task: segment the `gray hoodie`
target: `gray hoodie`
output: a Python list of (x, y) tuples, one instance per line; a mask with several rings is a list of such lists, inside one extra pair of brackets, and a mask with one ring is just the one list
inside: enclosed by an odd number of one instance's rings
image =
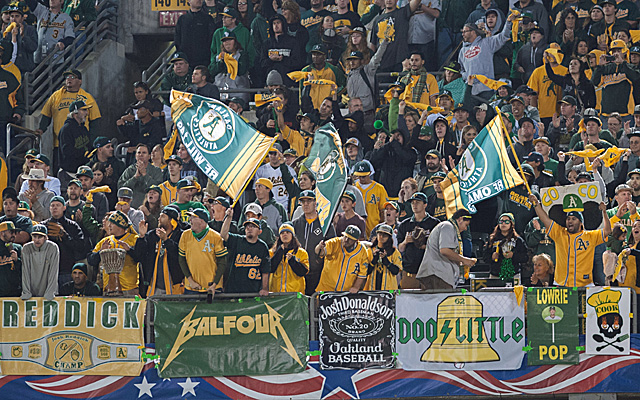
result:
[[(511, 31), (511, 22), (507, 21), (501, 33), (497, 35), (486, 37), (478, 36), (471, 44), (464, 41), (458, 57), (461, 68), (462, 77), (466, 81), (469, 75), (474, 75), (478, 74), (486, 76), (487, 78), (494, 79), (493, 55), (510, 39)], [(476, 80), (473, 85), (472, 94), (476, 95), (482, 92), (493, 90)]]
[(24, 245), (22, 253), (22, 294), (21, 299), (25, 300), (34, 297), (44, 297), (48, 300), (52, 300), (58, 291), (59, 253), (59, 247), (53, 242), (48, 240), (38, 249), (32, 241)]

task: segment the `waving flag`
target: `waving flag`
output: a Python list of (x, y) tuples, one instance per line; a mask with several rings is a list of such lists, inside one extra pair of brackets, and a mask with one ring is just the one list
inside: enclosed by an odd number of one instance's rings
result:
[(221, 102), (189, 93), (172, 90), (171, 97), (172, 118), (175, 123), (183, 143), (194, 161), (206, 175), (228, 195), (234, 199), (238, 198), (253, 175), (275, 140), (261, 133), (249, 125), (231, 109)]
[(348, 173), (345, 166), (344, 154), (340, 137), (336, 129), (332, 123), (328, 123), (319, 128), (315, 133), (313, 145), (310, 150), (309, 156), (304, 160), (304, 166), (315, 174), (316, 178), (316, 190), (315, 188), (318, 215), (323, 231), (323, 235), (326, 235), (336, 211), (340, 204), (340, 199), (346, 187)]
[(497, 195), (503, 191), (524, 183), (521, 177), (509, 160), (499, 114), (484, 127), (466, 150), (456, 168), (449, 172), (447, 176), (441, 183), (445, 202), (447, 215), (450, 217), (457, 209), (466, 208), (472, 213), (476, 212), (474, 204)]

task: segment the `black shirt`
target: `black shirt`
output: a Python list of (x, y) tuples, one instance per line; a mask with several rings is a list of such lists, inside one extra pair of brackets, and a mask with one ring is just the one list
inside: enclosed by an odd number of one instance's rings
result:
[(70, 281), (65, 283), (60, 287), (59, 292), (59, 296), (68, 296), (72, 295), (81, 296), (91, 297), (96, 296), (102, 296), (102, 291), (96, 283), (91, 281), (87, 281), (84, 287), (80, 289), (75, 287), (74, 281)]
[[(397, 236), (398, 243), (404, 242), (407, 234), (411, 234), (417, 226), (426, 231), (427, 239), (432, 230), (440, 223), (440, 221), (428, 214), (421, 221), (417, 222), (415, 215), (410, 218), (405, 220), (398, 225)], [(413, 243), (408, 243), (405, 248), (405, 250), (402, 254), (403, 270), (411, 274), (415, 274), (417, 273), (423, 258), (425, 249), (421, 249)]]

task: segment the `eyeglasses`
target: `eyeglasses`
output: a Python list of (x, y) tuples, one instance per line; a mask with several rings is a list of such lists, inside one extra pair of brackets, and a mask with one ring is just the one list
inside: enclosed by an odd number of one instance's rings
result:
[(249, 3), (245, 2), (239, 2), (236, 4), (241, 5), (246, 5)]
[(499, 224), (511, 224), (511, 220), (501, 220), (500, 219)]
[(270, 152), (267, 154), (272, 155), (277, 155), (277, 152)]
[(215, 199), (214, 198), (210, 198), (206, 200), (209, 204), (213, 204), (215, 203)]

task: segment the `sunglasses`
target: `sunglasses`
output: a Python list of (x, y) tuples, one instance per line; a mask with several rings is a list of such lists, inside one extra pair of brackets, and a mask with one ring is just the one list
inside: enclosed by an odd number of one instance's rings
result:
[(206, 200), (209, 204), (213, 204), (215, 203), (215, 199), (214, 198), (210, 198)]
[(277, 155), (277, 152), (270, 152), (267, 154), (272, 155)]
[(511, 221), (509, 220), (501, 220), (500, 219), (499, 224), (511, 224)]

